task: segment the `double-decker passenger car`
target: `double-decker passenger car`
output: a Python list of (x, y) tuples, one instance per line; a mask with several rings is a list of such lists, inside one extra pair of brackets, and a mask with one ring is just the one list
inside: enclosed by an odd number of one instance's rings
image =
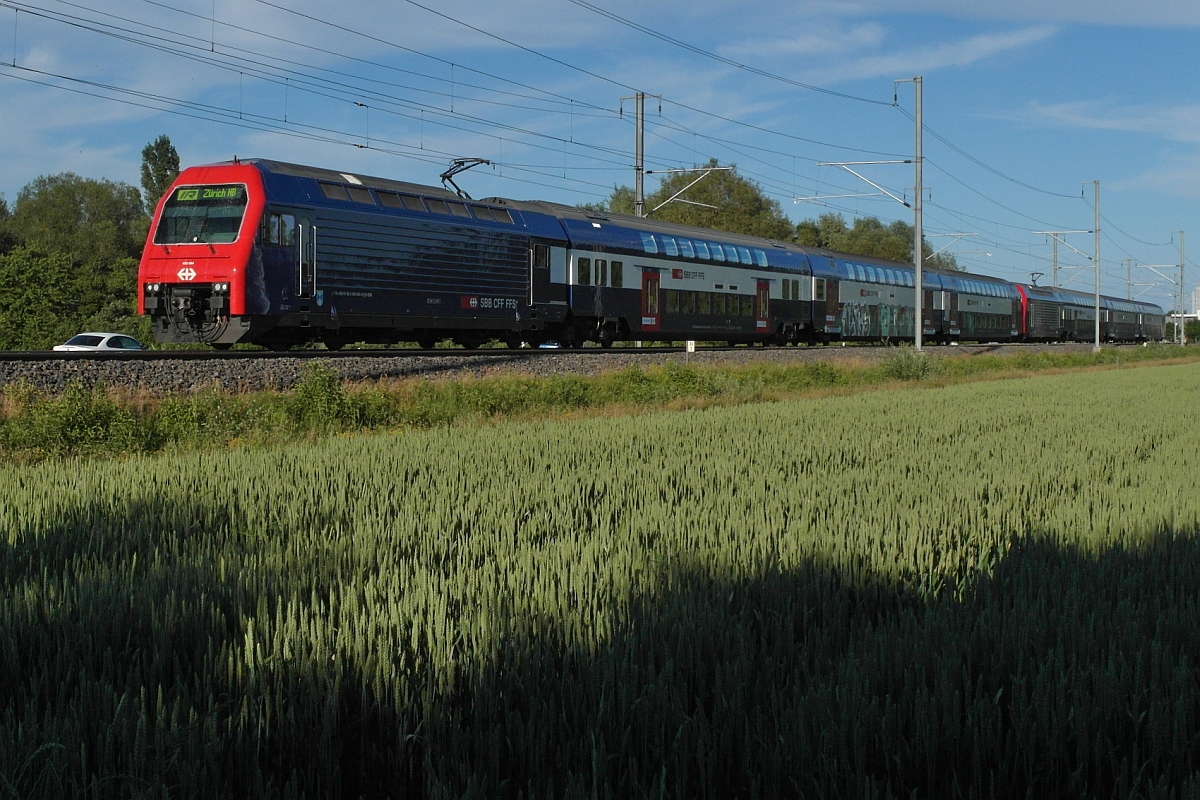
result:
[[(916, 327), (913, 265), (801, 247), (795, 244), (535, 201), (494, 198), (472, 201), (440, 188), (264, 160), (236, 162), (186, 169), (159, 203), (140, 265), (140, 310), (150, 316), (159, 342), (258, 343), (277, 348), (318, 340), (335, 349), (349, 342), (417, 342), (426, 347), (448, 337), (469, 348), (495, 338), (514, 346), (554, 339), (568, 346), (625, 339), (660, 341), (690, 339), (773, 344), (911, 338)], [(1040, 290), (981, 275), (924, 270), (922, 330), (933, 341), (1086, 338), (1083, 334), (1094, 315), (1079, 293)], [(1106, 298), (1102, 310), (1107, 338), (1130, 341), (1161, 336), (1163, 312), (1156, 306)]]
[[(1095, 295), (1058, 287), (1041, 287), (1029, 284), (1013, 284), (1019, 295), (1022, 309), (1020, 317), (1022, 338), (1031, 341), (1092, 341), (1095, 336), (1096, 307)], [(1100, 331), (1102, 340), (1120, 342), (1154, 341), (1163, 338), (1165, 326), (1165, 316), (1160, 306), (1146, 302), (1102, 296), (1100, 298)]]

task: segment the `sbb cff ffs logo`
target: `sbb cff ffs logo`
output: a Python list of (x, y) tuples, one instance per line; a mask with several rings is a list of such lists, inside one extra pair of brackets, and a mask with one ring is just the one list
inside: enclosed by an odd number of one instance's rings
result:
[(477, 309), (479, 306), (478, 297), (474, 296), (461, 296), (461, 308), (466, 309)]

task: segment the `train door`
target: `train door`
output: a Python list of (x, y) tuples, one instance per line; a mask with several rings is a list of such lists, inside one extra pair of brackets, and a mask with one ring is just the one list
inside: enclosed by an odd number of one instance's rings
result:
[(317, 280), (317, 227), (308, 219), (303, 217), (298, 220), (296, 237), (297, 241), (297, 297), (302, 298), (311, 298), (315, 295)]
[(548, 302), (550, 298), (551, 284), (550, 268), (551, 264), (550, 253), (550, 245), (543, 243), (535, 242), (531, 244), (530, 258), (529, 291), (527, 300), (530, 306)]
[(923, 323), (922, 334), (935, 334), (940, 327), (940, 321), (935, 325), (934, 323), (935, 315), (939, 313), (934, 304), (934, 292), (931, 290), (924, 290), (922, 302), (922, 318)]
[(949, 293), (949, 304), (947, 312), (948, 316), (948, 333), (953, 334), (959, 334), (961, 322), (959, 311), (959, 295), (956, 291)]
[(770, 285), (769, 281), (757, 280), (756, 303), (756, 330), (760, 333), (768, 333), (770, 330)]
[(642, 309), (641, 330), (646, 331), (658, 331), (660, 327), (661, 314), (660, 305), (660, 276), (657, 272), (647, 268), (642, 268)]

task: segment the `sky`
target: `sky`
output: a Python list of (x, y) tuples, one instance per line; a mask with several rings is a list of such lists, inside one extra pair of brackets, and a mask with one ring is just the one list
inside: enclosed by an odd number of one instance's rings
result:
[(968, 270), (1012, 280), (1052, 282), (1051, 231), (1067, 231), (1058, 247), (1059, 283), (1090, 292), (1093, 282), (1095, 180), (1100, 182), (1100, 281), (1105, 294), (1140, 297), (1175, 309), (1181, 234), (1192, 233), (1194, 256), (1185, 257), (1186, 309), (1200, 276), (1200, 4), (1192, 0), (786, 0), (659, 0), (511, 0), (501, 3), (472, 0), (0, 0), (0, 192), (11, 206), (31, 179), (64, 172), (140, 185), (141, 148), (161, 134), (169, 136), (186, 166), (255, 156), (433, 185), (455, 157), (489, 160), (455, 179), (468, 194), (595, 204), (634, 179), (634, 93), (645, 93), (646, 192), (657, 187), (656, 171), (691, 168), (715, 160), (758, 184), (794, 222), (828, 213), (913, 222), (913, 211), (870, 183), (911, 204), (915, 180), (913, 164), (852, 164), (866, 182), (835, 163), (910, 160), (915, 152), (914, 84), (895, 82), (921, 76), (924, 99), (924, 228), (931, 246), (952, 253)]

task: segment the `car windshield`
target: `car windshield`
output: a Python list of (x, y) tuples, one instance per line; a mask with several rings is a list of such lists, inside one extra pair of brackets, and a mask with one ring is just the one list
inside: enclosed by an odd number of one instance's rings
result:
[(103, 337), (91, 335), (83, 335), (82, 334), (74, 337), (66, 342), (67, 345), (88, 346), (92, 346), (92, 347), (100, 345)]
[(247, 193), (245, 187), (236, 185), (184, 187), (175, 189), (164, 206), (154, 239), (156, 244), (204, 243), (230, 243), (236, 241), (247, 203)]

